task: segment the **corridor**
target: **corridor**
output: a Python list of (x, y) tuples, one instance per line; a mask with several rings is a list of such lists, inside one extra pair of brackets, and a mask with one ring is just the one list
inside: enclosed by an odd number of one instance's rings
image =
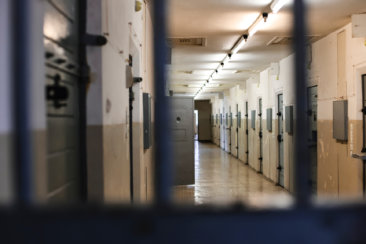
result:
[(289, 193), (281, 187), (277, 186), (262, 175), (229, 154), (225, 152), (215, 145), (210, 143), (201, 143), (197, 141), (195, 143), (195, 185), (183, 185), (174, 187), (174, 199), (179, 204), (186, 203), (199, 205), (204, 204), (223, 205), (232, 204), (240, 202), (252, 207), (285, 207), (291, 205), (291, 197)]

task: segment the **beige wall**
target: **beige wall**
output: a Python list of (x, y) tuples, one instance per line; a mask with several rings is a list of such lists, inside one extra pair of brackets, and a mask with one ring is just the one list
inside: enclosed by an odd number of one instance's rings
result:
[[(362, 147), (361, 98), (361, 74), (366, 74), (366, 49), (363, 38), (352, 38), (351, 24), (348, 25), (312, 44), (312, 62), (309, 69), (308, 87), (318, 85), (318, 195), (323, 196), (345, 196), (360, 197), (362, 192), (362, 162), (351, 157), (352, 153), (359, 153)], [(233, 109), (236, 103), (239, 104), (239, 110), (244, 115), (244, 107), (245, 101), (249, 101), (249, 165), (259, 171), (259, 139), (257, 131), (250, 128), (251, 120), (251, 110), (258, 110), (258, 98), (263, 98), (263, 175), (276, 182), (278, 181), (277, 167), (278, 163), (278, 143), (276, 138), (278, 133), (277, 106), (277, 95), (281, 93), (284, 95), (284, 106), (294, 105), (293, 55), (278, 61), (280, 74), (273, 73), (270, 67), (245, 81), (242, 87), (237, 86), (225, 92), (223, 99), (216, 98), (212, 99), (213, 114), (223, 110), (228, 111), (229, 106)], [(332, 102), (341, 99), (348, 99), (349, 135), (348, 142), (338, 142), (332, 138)], [(285, 133), (284, 137), (285, 179), (285, 188), (294, 192), (294, 179), (293, 144), (295, 140), (294, 135)], [(246, 163), (245, 117), (241, 116), (243, 125), (239, 131), (239, 159)], [(266, 108), (272, 108), (272, 132), (266, 129)], [(216, 133), (225, 136), (225, 130), (216, 129)], [(258, 129), (258, 119), (255, 125)], [(215, 143), (219, 144), (216, 138)]]
[(144, 82), (134, 85), (133, 90), (135, 99), (133, 103), (133, 167), (134, 203), (142, 203), (152, 198), (153, 178), (152, 148), (143, 150), (143, 139), (142, 126), (143, 122), (142, 93), (147, 92), (152, 95), (152, 105), (154, 100), (153, 96), (152, 23), (149, 6), (143, 4), (142, 9), (136, 13), (134, 0), (123, 1), (115, 0), (107, 1), (89, 0), (88, 27), (90, 33), (102, 34), (108, 39), (108, 43), (101, 48), (97, 47), (89, 47), (88, 54), (92, 77), (88, 92), (88, 182), (89, 196), (91, 201), (111, 203), (123, 203), (130, 202), (130, 175), (129, 134), (130, 127), (129, 118), (129, 94), (126, 85), (126, 67), (128, 63), (129, 55), (133, 55), (133, 63), (132, 72), (134, 77), (142, 77)]
[[(313, 62), (311, 68), (311, 73), (310, 82), (318, 85), (318, 192), (321, 196), (334, 197), (362, 197), (362, 162), (351, 157), (352, 153), (361, 154), (362, 142), (362, 103), (361, 75), (366, 73), (366, 49), (363, 38), (352, 38), (352, 34), (351, 23), (343, 28), (337, 30), (313, 45)], [(336, 141), (333, 137), (332, 118), (333, 120), (333, 112), (332, 102), (338, 100), (344, 99), (348, 100), (348, 117), (349, 121), (348, 130), (348, 141), (344, 142)]]

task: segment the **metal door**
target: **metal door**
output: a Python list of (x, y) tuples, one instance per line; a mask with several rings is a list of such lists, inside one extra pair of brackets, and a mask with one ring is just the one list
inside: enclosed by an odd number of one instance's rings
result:
[(278, 170), (278, 181), (279, 185), (284, 186), (284, 150), (283, 139), (284, 135), (283, 116), (283, 94), (279, 94), (278, 97), (278, 114), (277, 112), (278, 120), (278, 146), (279, 164), (277, 168)]
[(235, 141), (236, 145), (236, 157), (239, 158), (239, 129), (241, 121), (240, 120), (240, 116), (241, 118), (240, 114), (238, 104), (236, 104), (236, 119), (237, 117), (236, 122), (236, 137)]
[(174, 185), (185, 185), (194, 184), (195, 180), (194, 159), (194, 102), (193, 98), (177, 97), (171, 97), (172, 105), (171, 107), (172, 111), (172, 119), (171, 123), (173, 144), (174, 158)]
[(262, 98), (259, 98), (258, 105), (258, 109), (259, 109), (258, 113), (259, 125), (259, 130), (258, 134), (259, 138), (259, 157), (258, 159), (260, 164), (260, 168), (259, 171), (262, 172), (263, 172), (263, 137), (262, 120)]
[(248, 101), (246, 101), (245, 104), (245, 132), (246, 148), (245, 152), (246, 156), (246, 164), (249, 164), (249, 124), (248, 115), (249, 117), (248, 112)]
[(311, 169), (310, 167), (311, 177), (311, 185), (313, 194), (316, 194), (317, 190), (317, 86), (312, 87), (308, 88), (308, 120), (309, 126), (308, 124), (309, 130), (308, 137), (310, 157), (310, 161)]
[(229, 113), (226, 113), (226, 144), (225, 148), (228, 153), (231, 153), (231, 107), (229, 107)]
[(50, 202), (74, 202), (81, 199), (81, 168), (79, 148), (79, 128), (80, 124), (79, 115), (79, 85), (80, 77), (78, 63), (79, 47), (78, 22), (78, 0), (47, 0), (45, 4), (44, 31), (44, 37), (46, 68), (47, 130), (47, 155), (48, 193), (47, 197)]

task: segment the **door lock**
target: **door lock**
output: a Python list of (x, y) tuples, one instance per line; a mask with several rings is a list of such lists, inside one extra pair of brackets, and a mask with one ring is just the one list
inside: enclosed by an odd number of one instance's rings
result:
[(46, 95), (47, 101), (52, 101), (54, 108), (58, 109), (67, 106), (67, 104), (68, 103), (62, 102), (67, 100), (69, 96), (69, 91), (67, 87), (66, 86), (62, 86), (60, 85), (61, 77), (58, 73), (54, 77), (54, 84), (52, 85), (47, 85), (46, 88)]

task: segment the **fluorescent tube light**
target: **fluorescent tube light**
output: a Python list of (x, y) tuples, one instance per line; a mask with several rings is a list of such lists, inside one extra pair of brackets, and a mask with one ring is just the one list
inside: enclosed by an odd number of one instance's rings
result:
[(283, 6), (291, 2), (291, 0), (274, 0), (271, 5), (270, 7), (271, 7), (273, 13), (278, 13)]
[(247, 35), (244, 35), (240, 37), (240, 38), (232, 49), (231, 52), (232, 55), (237, 53), (243, 46), (246, 42), (248, 37)]
[(189, 88), (199, 88), (202, 86), (198, 84), (190, 84), (186, 86)]
[(268, 17), (268, 14), (266, 13), (262, 13), (264, 14), (261, 14), (249, 29), (248, 31), (249, 35), (249, 37), (253, 36), (264, 24), (266, 21)]
[(220, 72), (223, 68), (222, 62), (218, 67), (217, 70), (217, 72)]
[(231, 54), (228, 54), (228, 56), (227, 54), (222, 62), (225, 66), (228, 62), (229, 62), (231, 58)]

